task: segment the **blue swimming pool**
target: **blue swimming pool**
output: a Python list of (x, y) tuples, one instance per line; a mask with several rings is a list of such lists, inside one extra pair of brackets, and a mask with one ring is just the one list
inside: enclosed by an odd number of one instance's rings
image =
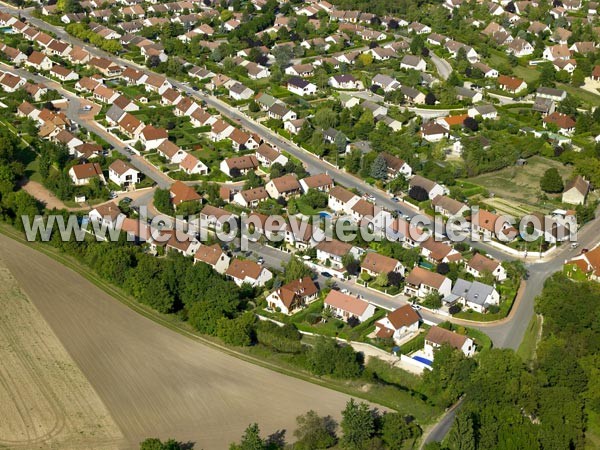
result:
[(412, 358), (415, 360), (425, 364), (429, 366), (432, 366), (432, 361), (426, 358), (419, 356), (413, 356)]
[(329, 218), (333, 217), (327, 212), (323, 211), (319, 213), (319, 216), (322, 218)]
[(0, 32), (1, 32), (5, 34), (14, 34), (14, 29), (13, 31), (12, 27), (2, 27), (0, 28)]

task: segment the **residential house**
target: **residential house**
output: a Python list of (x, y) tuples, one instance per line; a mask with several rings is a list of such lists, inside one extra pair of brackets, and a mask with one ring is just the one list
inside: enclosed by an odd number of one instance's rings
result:
[(437, 293), (443, 297), (451, 293), (452, 281), (443, 275), (433, 272), (418, 266), (413, 268), (406, 278), (405, 283), (404, 293), (409, 296), (415, 296), (419, 298), (424, 298), (431, 293)]
[(500, 75), (499, 74), (497, 70), (490, 67), (485, 64), (480, 62), (477, 62), (473, 64), (473, 68), (480, 70), (484, 77), (487, 78), (496, 78)]
[(551, 114), (550, 114), (543, 118), (543, 124), (545, 129), (549, 123), (553, 125), (558, 128), (558, 133), (565, 135), (571, 135), (575, 129), (576, 124), (574, 119), (567, 115), (555, 111)]
[(438, 241), (431, 236), (427, 238), (427, 239), (420, 243), (421, 247), (421, 255), (427, 260), (435, 264), (446, 263), (454, 263), (462, 260), (462, 255), (450, 245), (446, 243)]
[(517, 232), (510, 224), (509, 219), (505, 216), (500, 216), (484, 209), (480, 209), (475, 213), (475, 217), (471, 216), (471, 226), (473, 231), (480, 233), (485, 237), (490, 238), (503, 236), (504, 239), (510, 240), (515, 237)]
[(309, 276), (304, 277), (304, 278), (293, 280), (277, 289), (267, 296), (267, 304), (270, 309), (288, 315), (292, 314), (306, 306), (315, 300), (318, 295), (318, 288)]
[(579, 175), (578, 175), (567, 183), (564, 190), (562, 194), (562, 202), (575, 205), (581, 205), (585, 203), (587, 195), (590, 189), (590, 183), (588, 182)]
[(284, 104), (278, 102), (273, 105), (269, 108), (268, 113), (269, 118), (284, 121), (297, 120), (297, 115), (294, 111), (290, 109)]
[(317, 86), (301, 78), (295, 77), (291, 77), (287, 82), (286, 86), (289, 91), (295, 94), (302, 96), (308, 95), (312, 95), (316, 94), (317, 90)]
[(331, 290), (324, 301), (324, 307), (329, 308), (334, 316), (346, 321), (351, 318), (355, 318), (362, 323), (374, 316), (375, 310), (375, 306), (366, 301), (350, 295), (339, 292), (341, 291)]
[(208, 167), (201, 161), (193, 155), (188, 153), (179, 164), (180, 169), (184, 172), (189, 175), (207, 175), (209, 171)]
[(400, 90), (404, 96), (405, 100), (410, 104), (425, 104), (426, 95), (418, 90), (414, 88), (407, 86), (401, 86)]
[(269, 270), (253, 261), (249, 260), (243, 260), (236, 258), (232, 260), (230, 265), (226, 271), (225, 274), (237, 284), (235, 285), (242, 286), (245, 282), (253, 287), (263, 287), (267, 282), (273, 278), (273, 274)]
[(443, 345), (449, 345), (453, 348), (462, 351), (465, 356), (469, 357), (473, 356), (476, 347), (472, 339), (464, 335), (461, 335), (437, 326), (432, 326), (425, 337), (424, 350), (424, 354), (429, 360), (433, 361), (435, 355), (435, 351)]
[(536, 92), (536, 97), (545, 98), (558, 102), (565, 100), (567, 96), (567, 92), (561, 89), (558, 89), (546, 87), (539, 87)]
[(512, 54), (517, 57), (522, 57), (531, 55), (534, 51), (534, 47), (527, 41), (520, 38), (516, 38), (508, 45), (507, 49), (507, 53)]
[(458, 278), (452, 290), (452, 295), (449, 297), (453, 303), (458, 302), (467, 308), (480, 313), (486, 312), (492, 305), (496, 306), (499, 305), (500, 297), (496, 289), (492, 286), (476, 281), (471, 282), (460, 278)]
[(162, 128), (157, 128), (151, 125), (146, 125), (142, 130), (139, 136), (139, 138), (146, 150), (157, 149), (164, 141), (168, 140), (168, 133), (166, 129)]
[(256, 158), (260, 164), (267, 167), (271, 167), (272, 164), (277, 163), (281, 164), (283, 166), (288, 162), (288, 158), (280, 152), (268, 144), (262, 143), (256, 150), (255, 154)]
[(139, 182), (141, 178), (141, 173), (130, 164), (129, 163), (119, 159), (116, 159), (109, 167), (109, 180), (120, 186), (125, 187), (133, 186)]
[(326, 266), (340, 271), (344, 271), (343, 258), (350, 253), (355, 259), (359, 258), (362, 252), (360, 248), (354, 247), (349, 243), (340, 241), (335, 239), (325, 240), (318, 243), (316, 247), (317, 254), (316, 255), (318, 261)]
[(243, 190), (236, 193), (233, 197), (233, 202), (243, 207), (248, 208), (256, 208), (259, 204), (261, 202), (270, 198), (269, 194), (264, 187), (258, 187), (251, 189)]
[(422, 125), (420, 133), (423, 139), (427, 140), (429, 142), (438, 142), (446, 138), (449, 138), (450, 134), (448, 129), (433, 121), (429, 121)]
[(550, 61), (563, 60), (567, 60), (571, 59), (571, 51), (568, 46), (569, 45), (563, 44), (558, 44), (553, 46), (549, 46), (545, 48), (542, 55), (543, 59)]
[(509, 76), (501, 75), (498, 78), (498, 84), (501, 89), (514, 94), (518, 93), (527, 88), (527, 83), (519, 78)]
[(361, 273), (366, 273), (372, 277), (376, 277), (382, 274), (386, 275), (393, 272), (398, 273), (403, 276), (405, 271), (404, 266), (396, 259), (379, 254), (375, 252), (367, 252), (365, 257), (361, 263)]
[(254, 91), (251, 89), (238, 82), (234, 82), (229, 88), (229, 95), (232, 99), (237, 100), (245, 100), (249, 99), (254, 95)]
[(375, 322), (375, 337), (382, 339), (391, 339), (397, 342), (401, 339), (406, 337), (411, 334), (418, 332), (421, 319), (418, 313), (409, 305), (405, 305), (389, 313), (388, 313), (386, 317)]
[(295, 174), (288, 174), (281, 177), (270, 180), (266, 185), (266, 189), (269, 194), (272, 198), (277, 199), (280, 197), (287, 199), (293, 196), (301, 193), (301, 186)]
[(73, 166), (69, 170), (69, 175), (73, 183), (77, 186), (87, 185), (93, 179), (99, 179), (103, 183), (105, 183), (105, 179), (102, 170), (101, 166), (97, 163), (87, 163)]
[(104, 226), (118, 228), (126, 217), (114, 202), (110, 202), (98, 206), (91, 210), (88, 215), (89, 220)]
[(469, 108), (468, 112), (468, 116), (474, 118), (479, 116), (483, 119), (490, 119), (492, 120), (497, 118), (497, 110), (493, 105), (489, 104), (487, 105), (479, 105)]
[(565, 263), (570, 268), (569, 272), (576, 270), (580, 271), (587, 276), (590, 280), (600, 281), (600, 247), (597, 247), (589, 251), (582, 253), (572, 258)]
[(426, 71), (426, 64), (425, 60), (417, 56), (411, 55), (405, 55), (401, 61), (400, 66), (401, 69), (409, 69), (416, 70), (420, 72)]
[(182, 203), (187, 202), (199, 202), (202, 198), (196, 191), (193, 187), (187, 185), (181, 181), (176, 181), (170, 188), (170, 193), (171, 203), (176, 206), (178, 206)]
[(360, 90), (364, 89), (362, 81), (356, 79), (353, 75), (349, 74), (339, 74), (341, 75), (336, 75), (329, 78), (328, 83), (330, 86), (336, 89), (347, 89)]
[(436, 196), (440, 196), (445, 194), (445, 189), (440, 185), (433, 181), (423, 177), (419, 175), (415, 175), (410, 179), (409, 184), (410, 188), (417, 186), (422, 188), (426, 191), (428, 195), (430, 200), (433, 200)]
[(398, 81), (388, 75), (378, 74), (372, 79), (372, 85), (380, 87), (385, 92), (392, 92), (396, 90), (400, 89), (401, 85)]
[(335, 186), (329, 190), (328, 197), (328, 208), (332, 210), (337, 213), (341, 213), (350, 214), (354, 205), (360, 200), (360, 197), (352, 192), (340, 186)]
[(157, 148), (157, 152), (159, 156), (161, 156), (169, 161), (174, 164), (180, 164), (184, 159), (187, 155), (187, 153), (174, 143), (168, 140), (164, 140)]
[(494, 278), (499, 282), (504, 281), (507, 277), (506, 271), (499, 261), (490, 258), (480, 253), (476, 253), (468, 262), (465, 267), (467, 273), (471, 274), (477, 278), (481, 277), (484, 273), (491, 273)]
[(220, 166), (220, 170), (227, 175), (233, 178), (237, 178), (239, 176), (245, 175), (248, 171), (255, 170), (259, 165), (257, 158), (253, 155), (248, 155), (244, 156), (236, 157), (226, 159), (221, 162)]
[(309, 224), (309, 222), (301, 220), (295, 217), (289, 217), (285, 232), (284, 239), (286, 243), (302, 251), (315, 247), (320, 242), (324, 239), (325, 236), (323, 231), (318, 226)]
[(123, 70), (120, 66), (105, 58), (94, 57), (89, 60), (87, 64), (92, 68), (97, 70), (105, 76), (110, 78), (119, 76)]
[(33, 51), (28, 57), (24, 64), (29, 67), (32, 67), (38, 70), (44, 71), (48, 71), (52, 68), (53, 64), (49, 57), (42, 53), (37, 51)]
[(454, 217), (461, 216), (468, 210), (468, 206), (463, 203), (451, 198), (444, 195), (436, 195), (432, 200), (432, 205), (435, 212), (447, 217)]
[(387, 176), (390, 178), (394, 178), (400, 175), (404, 176), (406, 178), (412, 177), (412, 168), (403, 160), (397, 157), (386, 152), (381, 152), (379, 155), (385, 160), (387, 167)]
[(196, 252), (194, 256), (194, 264), (200, 262), (210, 265), (217, 273), (223, 274), (227, 271), (230, 261), (230, 257), (223, 250), (219, 244), (217, 243), (211, 245), (201, 245)]
[(325, 173), (321, 173), (307, 177), (299, 181), (304, 193), (306, 193), (311, 189), (315, 189), (319, 191), (325, 192), (329, 192), (332, 187), (334, 186), (334, 182), (330, 175)]

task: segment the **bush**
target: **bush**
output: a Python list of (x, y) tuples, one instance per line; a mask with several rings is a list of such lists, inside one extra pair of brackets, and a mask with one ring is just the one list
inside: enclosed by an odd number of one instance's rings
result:
[(494, 314), (498, 313), (500, 309), (498, 305), (490, 305), (487, 310), (489, 313)]
[(459, 313), (461, 311), (462, 307), (460, 304), (453, 304), (449, 309), (449, 313), (452, 315)]
[(257, 341), (261, 344), (269, 347), (280, 353), (300, 353), (303, 349), (301, 341), (301, 335), (294, 325), (285, 325), (281, 327), (274, 323), (269, 321), (262, 321), (257, 325), (256, 335)]

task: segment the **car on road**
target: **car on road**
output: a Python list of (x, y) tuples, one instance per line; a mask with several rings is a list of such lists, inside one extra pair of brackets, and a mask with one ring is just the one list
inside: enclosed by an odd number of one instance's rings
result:
[(133, 200), (133, 199), (129, 197), (125, 197), (120, 201), (125, 204), (130, 204)]
[(416, 311), (417, 311), (421, 310), (421, 306), (418, 304), (414, 302), (412, 304), (411, 302), (411, 307)]
[(258, 264), (262, 265), (265, 262), (263, 257), (262, 256), (257, 259)]
[(114, 199), (118, 197), (118, 196), (114, 191), (110, 191), (109, 196), (110, 199)]
[(93, 108), (92, 107), (91, 105), (87, 105), (83, 106), (82, 110), (85, 111), (89, 111)]
[(332, 278), (333, 276), (328, 272), (324, 272), (326, 271), (322, 272), (321, 271), (321, 276), (323, 276), (325, 278)]
[(199, 90), (198, 86), (194, 86), (196, 85), (192, 86), (192, 88), (194, 91), (198, 91)]
[(397, 203), (401, 201), (400, 200), (398, 197), (392, 197), (391, 199), (392, 201)]
[(308, 255), (304, 255), (302, 258), (304, 259), (302, 260), (309, 261), (311, 260), (311, 257)]
[(571, 247), (573, 249), (577, 249), (575, 248), (579, 247), (579, 243), (575, 243), (577, 242), (573, 243), (572, 242)]

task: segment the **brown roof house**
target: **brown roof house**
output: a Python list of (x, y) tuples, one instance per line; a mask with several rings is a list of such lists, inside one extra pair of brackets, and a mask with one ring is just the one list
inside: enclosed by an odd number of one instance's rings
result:
[(574, 131), (576, 123), (570, 116), (556, 111), (543, 118), (544, 129), (549, 123), (557, 127), (559, 133), (565, 135), (570, 135)]
[(307, 276), (301, 279), (294, 280), (282, 286), (271, 293), (266, 299), (270, 309), (289, 315), (294, 313), (312, 302), (317, 298), (318, 292), (317, 285)]
[(411, 335), (418, 332), (420, 321), (421, 319), (418, 313), (409, 305), (405, 305), (387, 314), (387, 316), (374, 323), (376, 327), (375, 334), (376, 337), (384, 339), (393, 339), (394, 341), (398, 341)]
[[(227, 175), (231, 177), (236, 177), (240, 175), (244, 175), (248, 172), (257, 168), (259, 165), (257, 158), (253, 155), (245, 155), (247, 156), (234, 157), (223, 160), (220, 164), (220, 170)], [(235, 173), (239, 171), (239, 175)]]
[(288, 174), (283, 176), (269, 181), (266, 186), (266, 189), (270, 196), (275, 199), (282, 197), (286, 199), (290, 197), (301, 193), (301, 186), (295, 174)]
[(521, 79), (504, 75), (500, 75), (498, 78), (498, 84), (501, 89), (511, 93), (517, 93), (527, 88), (527, 83)]
[(331, 176), (325, 173), (321, 173), (304, 178), (305, 179), (300, 180), (300, 184), (305, 194), (311, 189), (315, 189), (324, 192), (328, 192), (334, 186), (334, 182)]
[(414, 267), (405, 280), (405, 287), (404, 294), (411, 296), (415, 296), (419, 298), (423, 298), (433, 292), (440, 294), (441, 296), (445, 296), (451, 293), (452, 284), (450, 279), (440, 274), (432, 272), (420, 267)]
[(200, 201), (201, 197), (193, 188), (180, 181), (176, 181), (170, 188), (170, 195), (172, 204), (176, 206), (184, 202), (191, 201)]
[(430, 360), (434, 360), (435, 350), (444, 345), (449, 345), (454, 348), (462, 351), (465, 356), (473, 356), (476, 347), (472, 339), (437, 326), (432, 326), (425, 338), (424, 351), (426, 357)]
[(194, 256), (194, 264), (201, 262), (207, 264), (219, 273), (224, 274), (228, 269), (230, 261), (230, 257), (226, 254), (218, 243), (211, 245), (202, 245), (196, 252)]
[(590, 184), (578, 174), (573, 180), (569, 181), (566, 185), (562, 195), (562, 202), (575, 205), (579, 205), (584, 204), (588, 193), (590, 189)]
[(600, 247), (596, 247), (595, 249), (579, 255), (566, 262), (567, 268), (567, 273), (572, 273), (576, 271), (582, 272), (587, 275), (591, 280), (600, 281)]
[(476, 277), (479, 277), (486, 272), (491, 273), (498, 282), (502, 281), (506, 279), (507, 275), (506, 271), (499, 261), (487, 257), (477, 252), (468, 262), (465, 267), (466, 271)]
[(368, 252), (361, 263), (361, 272), (366, 273), (373, 277), (376, 277), (381, 274), (387, 274), (394, 272), (404, 275), (405, 270), (402, 264), (396, 259), (379, 254), (375, 252)]
[(355, 259), (359, 259), (364, 252), (361, 248), (352, 246), (350, 243), (340, 241), (335, 239), (325, 240), (318, 243), (316, 247), (317, 252), (316, 257), (321, 263), (336, 270), (344, 271), (343, 260), (344, 256), (350, 253)]
[(103, 183), (105, 183), (105, 179), (102, 170), (101, 166), (97, 163), (87, 163), (73, 166), (69, 170), (69, 175), (76, 186), (80, 186), (89, 184), (90, 180), (94, 178), (98, 179)]
[(234, 281), (239, 286), (245, 283), (249, 284), (254, 287), (263, 286), (273, 277), (272, 273), (264, 267), (253, 261), (247, 260), (242, 260), (237, 258), (232, 260), (230, 265), (225, 274)]
[(365, 300), (346, 294), (339, 292), (341, 291), (331, 290), (324, 301), (324, 307), (330, 309), (334, 316), (346, 321), (352, 317), (358, 318), (359, 322), (363, 322), (371, 318), (375, 312), (375, 306)]
[(109, 180), (120, 186), (126, 187), (131, 186), (137, 184), (140, 180), (140, 172), (127, 162), (119, 159), (113, 162), (109, 167)]

